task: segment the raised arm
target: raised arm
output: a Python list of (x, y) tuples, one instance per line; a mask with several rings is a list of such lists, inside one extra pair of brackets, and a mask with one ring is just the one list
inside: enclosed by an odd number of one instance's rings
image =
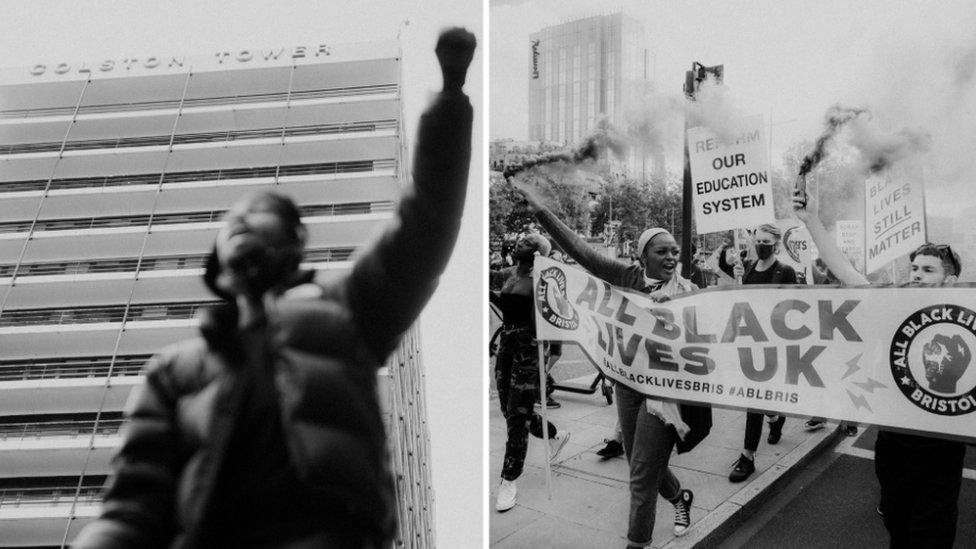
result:
[(513, 185), (523, 194), (531, 211), (535, 213), (536, 218), (540, 224), (563, 250), (584, 268), (594, 275), (612, 284), (620, 285), (629, 268), (628, 264), (611, 259), (599, 253), (591, 247), (573, 231), (561, 221), (544, 205), (531, 186), (524, 182), (513, 180)]
[(868, 280), (853, 267), (830, 236), (820, 220), (816, 205), (812, 204), (805, 192), (800, 191), (793, 194), (793, 208), (796, 215), (806, 226), (816, 246), (821, 258), (831, 272), (845, 285), (861, 285), (868, 284)]
[(443, 89), (421, 117), (414, 150), (413, 188), (405, 193), (398, 206), (396, 219), (373, 247), (357, 261), (345, 283), (350, 309), (368, 348), (379, 364), (394, 350), (402, 333), (409, 328), (433, 293), (453, 249), (461, 221), (471, 154), (472, 107), (462, 89), (475, 47), (475, 36), (464, 29), (454, 28), (441, 33), (436, 49), (443, 76)]

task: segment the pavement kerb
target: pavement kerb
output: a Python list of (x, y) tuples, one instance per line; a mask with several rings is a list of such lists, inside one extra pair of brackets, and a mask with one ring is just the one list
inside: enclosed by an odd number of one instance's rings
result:
[(776, 463), (734, 495), (691, 526), (685, 536), (671, 540), (661, 549), (679, 549), (688, 548), (705, 549), (716, 547), (734, 531), (738, 526), (750, 518), (760, 506), (772, 497), (778, 489), (788, 483), (808, 463), (823, 451), (833, 446), (841, 436), (842, 431), (839, 423), (832, 431), (816, 433), (784, 456)]

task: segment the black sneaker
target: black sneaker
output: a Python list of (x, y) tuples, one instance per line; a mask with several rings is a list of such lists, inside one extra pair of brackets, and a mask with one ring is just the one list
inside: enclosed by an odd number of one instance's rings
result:
[(782, 434), (782, 430), (785, 423), (785, 416), (778, 416), (778, 419), (769, 422), (770, 431), (767, 440), (769, 444), (775, 444), (780, 441)]
[(824, 428), (826, 422), (818, 419), (810, 419), (805, 423), (803, 427), (805, 431), (815, 431)]
[(605, 460), (624, 455), (624, 449), (621, 442), (614, 440), (607, 440), (604, 448), (595, 453)]
[(857, 436), (858, 432), (858, 427), (855, 425), (849, 425), (844, 427), (844, 434), (849, 437), (852, 437)]
[(674, 527), (673, 531), (674, 535), (679, 537), (685, 534), (690, 524), (690, 516), (693, 499), (693, 492), (684, 488), (680, 494), (678, 500), (674, 503), (675, 511)]
[(742, 482), (748, 478), (755, 470), (754, 460), (750, 459), (741, 454), (737, 461), (734, 463), (732, 472), (730, 473), (729, 480), (734, 483)]
[[(553, 398), (548, 398), (546, 404), (546, 409), (557, 409), (561, 407), (561, 403), (552, 399)], [(538, 400), (533, 404), (537, 408), (541, 408), (541, 404)]]

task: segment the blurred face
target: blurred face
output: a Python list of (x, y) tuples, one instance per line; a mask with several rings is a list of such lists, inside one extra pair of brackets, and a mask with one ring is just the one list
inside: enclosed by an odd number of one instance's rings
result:
[(653, 237), (648, 243), (644, 251), (643, 260), (646, 277), (662, 280), (669, 280), (674, 275), (680, 255), (680, 250), (673, 236), (667, 233), (662, 233)]
[(919, 284), (937, 284), (945, 282), (952, 282), (956, 276), (946, 276), (946, 272), (941, 258), (931, 255), (925, 255), (919, 254), (912, 260), (911, 267), (911, 282)]
[(218, 233), (216, 240), (216, 251), (222, 267), (236, 270), (242, 260), (257, 253), (291, 246), (295, 244), (286, 223), (260, 200), (236, 204), (224, 217), (225, 224)]
[(512, 255), (514, 259), (524, 261), (532, 258), (537, 248), (536, 242), (532, 238), (521, 237), (517, 242), (513, 251)]

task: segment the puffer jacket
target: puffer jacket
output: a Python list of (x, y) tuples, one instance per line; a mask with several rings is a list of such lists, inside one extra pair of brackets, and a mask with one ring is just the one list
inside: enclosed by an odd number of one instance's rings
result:
[[(286, 293), (267, 309), (267, 328), (274, 364), (274, 375), (289, 460), (300, 481), (344, 505), (349, 513), (370, 526), (367, 538), (377, 545), (388, 544), (395, 529), (395, 504), (381, 415), (376, 396), (376, 374), (433, 292), (453, 248), (460, 223), (471, 152), (472, 109), (466, 96), (459, 89), (440, 93), (420, 121), (413, 170), (414, 188), (399, 201), (396, 220), (344, 278), (323, 285), (303, 284)], [(234, 307), (230, 304), (209, 311), (201, 321), (201, 337), (167, 348), (150, 361), (144, 386), (134, 393), (127, 407), (128, 422), (106, 491), (101, 516), (79, 534), (72, 546), (78, 548), (151, 547), (198, 547), (220, 469), (243, 400), (242, 361), (233, 344), (237, 321)]]

